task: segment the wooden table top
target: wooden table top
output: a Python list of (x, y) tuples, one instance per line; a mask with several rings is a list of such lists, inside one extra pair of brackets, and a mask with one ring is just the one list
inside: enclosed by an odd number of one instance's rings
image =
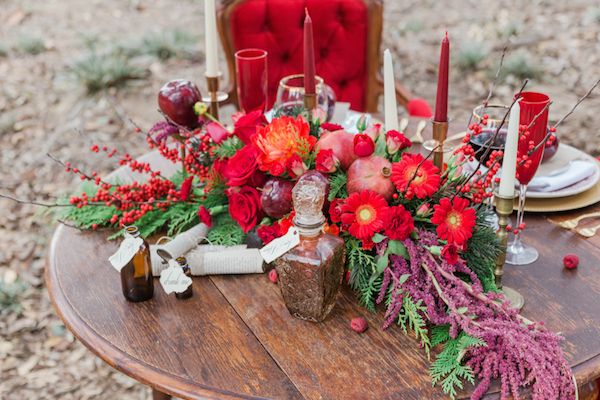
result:
[[(439, 387), (432, 387), (428, 373), (429, 362), (424, 352), (418, 349), (416, 340), (395, 327), (382, 331), (383, 312), (370, 313), (359, 305), (350, 289), (345, 286), (332, 313), (323, 323), (317, 324), (292, 318), (284, 305), (278, 288), (263, 275), (194, 277), (194, 297), (183, 301), (167, 295), (157, 286), (153, 300), (140, 303), (127, 303), (121, 292), (119, 275), (106, 260), (117, 248), (118, 243), (106, 241), (108, 233), (82, 232), (61, 225), (54, 234), (47, 264), (46, 281), (54, 306), (66, 325), (84, 345), (114, 368), (160, 391), (186, 399), (244, 399), (265, 398), (288, 399), (445, 399)], [(523, 240), (539, 249), (540, 259), (529, 266), (505, 266), (504, 283), (523, 293), (526, 302), (521, 314), (532, 320), (543, 320), (549, 328), (564, 335), (563, 348), (580, 386), (600, 377), (600, 236), (585, 239), (550, 222), (547, 218), (564, 219), (595, 209), (591, 207), (583, 210), (547, 216), (531, 214), (526, 216), (527, 227)], [(359, 316), (366, 317), (370, 329), (358, 335), (349, 328), (350, 319)], [(577, 253), (581, 261), (577, 270), (564, 270), (561, 258), (567, 253)]]

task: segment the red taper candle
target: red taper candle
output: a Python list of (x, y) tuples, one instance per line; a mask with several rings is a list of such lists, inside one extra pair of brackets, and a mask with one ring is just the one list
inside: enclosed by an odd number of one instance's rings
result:
[(447, 32), (441, 43), (441, 48), (439, 65), (438, 70), (438, 81), (436, 102), (434, 120), (438, 122), (447, 122), (448, 98), (448, 86), (449, 64), (449, 49), (450, 45)]
[(304, 22), (304, 86), (306, 94), (315, 94), (316, 92), (315, 67), (313, 33), (312, 21), (307, 9), (305, 9), (306, 16)]

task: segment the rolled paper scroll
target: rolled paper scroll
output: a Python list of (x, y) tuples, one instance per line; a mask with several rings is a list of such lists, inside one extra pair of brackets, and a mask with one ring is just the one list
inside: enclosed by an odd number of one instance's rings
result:
[(178, 235), (170, 241), (162, 244), (151, 245), (150, 247), (152, 270), (153, 276), (159, 276), (162, 270), (166, 268), (167, 264), (163, 260), (157, 253), (158, 248), (165, 250), (174, 258), (182, 256), (198, 245), (201, 241), (205, 239), (209, 228), (204, 224), (199, 224)]
[(206, 275), (235, 274), (240, 274), (263, 273), (263, 258), (257, 248), (248, 248), (244, 245), (226, 247), (226, 246), (201, 245), (190, 251), (186, 256), (193, 276)]

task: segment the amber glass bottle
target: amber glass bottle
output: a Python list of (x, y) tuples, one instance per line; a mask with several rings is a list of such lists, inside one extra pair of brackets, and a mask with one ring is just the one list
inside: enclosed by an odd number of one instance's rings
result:
[[(177, 259), (176, 257), (176, 262), (181, 266), (185, 275), (191, 278), (192, 277), (191, 270), (189, 266), (185, 257), (178, 257)], [(192, 297), (193, 293), (192, 285), (190, 285), (184, 292), (175, 294), (177, 299), (186, 299)]]
[(301, 319), (317, 322), (323, 321), (333, 308), (344, 273), (345, 247), (343, 239), (332, 235), (323, 233), (323, 225), (325, 221), (322, 211), (325, 193), (325, 186), (322, 182), (308, 181), (300, 179), (293, 189), (293, 201), (295, 212), (294, 224), (300, 234), (300, 243), (275, 261), (278, 274), (278, 280), (286, 306), (292, 315)]
[[(125, 297), (128, 301), (135, 302), (140, 302), (153, 298), (153, 282), (150, 253), (148, 243), (144, 240), (139, 249), (130, 261), (121, 269), (121, 276), (122, 290)], [(136, 226), (126, 227), (125, 234), (127, 236), (137, 238), (140, 234)]]

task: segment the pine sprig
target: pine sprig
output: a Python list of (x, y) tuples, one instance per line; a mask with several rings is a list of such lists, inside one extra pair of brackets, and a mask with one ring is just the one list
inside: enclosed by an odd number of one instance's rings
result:
[(344, 172), (340, 170), (331, 175), (329, 179), (330, 181), (330, 188), (328, 198), (329, 202), (336, 198), (340, 198), (343, 199), (348, 197), (346, 186), (347, 182), (347, 176)]
[(486, 215), (485, 211), (479, 210), (477, 214), (477, 223), (473, 231), (473, 235), (468, 242), (468, 251), (464, 253), (463, 257), (468, 266), (478, 277), (482, 284), (485, 291), (497, 291), (494, 281), (494, 276), (495, 260), (501, 250), (499, 241), (494, 230), (485, 223)]
[(199, 222), (198, 215), (198, 204), (194, 203), (178, 203), (171, 207), (175, 209), (168, 221), (168, 229), (167, 234), (170, 236), (176, 235), (190, 228)]
[(358, 292), (359, 302), (365, 307), (371, 311), (375, 312), (375, 301), (381, 288), (383, 280), (382, 274), (377, 274), (377, 266), (375, 257), (362, 250), (358, 241), (354, 238), (346, 237), (347, 263), (350, 273), (350, 284), (352, 288)]
[(214, 149), (214, 155), (220, 158), (229, 158), (233, 156), (240, 149), (244, 146), (243, 142), (239, 138), (235, 136), (231, 136), (225, 140)]
[[(430, 374), (432, 378), (432, 386), (441, 381), (442, 390), (452, 399), (456, 399), (457, 391), (463, 388), (462, 379), (474, 384), (474, 375), (471, 368), (462, 364), (462, 356), (470, 347), (487, 346), (483, 340), (468, 335), (462, 331), (458, 334), (456, 338), (451, 338), (449, 334), (449, 325), (436, 326), (432, 335), (432, 343), (441, 344), (440, 340), (445, 339), (444, 347), (430, 367)], [(433, 339), (435, 334), (435, 342)]]
[(219, 245), (232, 246), (242, 244), (246, 237), (241, 227), (236, 222), (232, 220), (228, 212), (219, 215), (214, 219), (212, 227), (207, 236), (208, 241), (212, 244)]
[(428, 333), (427, 324), (423, 316), (426, 315), (426, 308), (420, 300), (415, 303), (409, 295), (405, 294), (403, 298), (403, 305), (398, 317), (398, 323), (406, 334), (408, 329), (412, 330), (415, 334), (416, 339), (419, 340), (426, 353), (429, 358), (431, 344)]

